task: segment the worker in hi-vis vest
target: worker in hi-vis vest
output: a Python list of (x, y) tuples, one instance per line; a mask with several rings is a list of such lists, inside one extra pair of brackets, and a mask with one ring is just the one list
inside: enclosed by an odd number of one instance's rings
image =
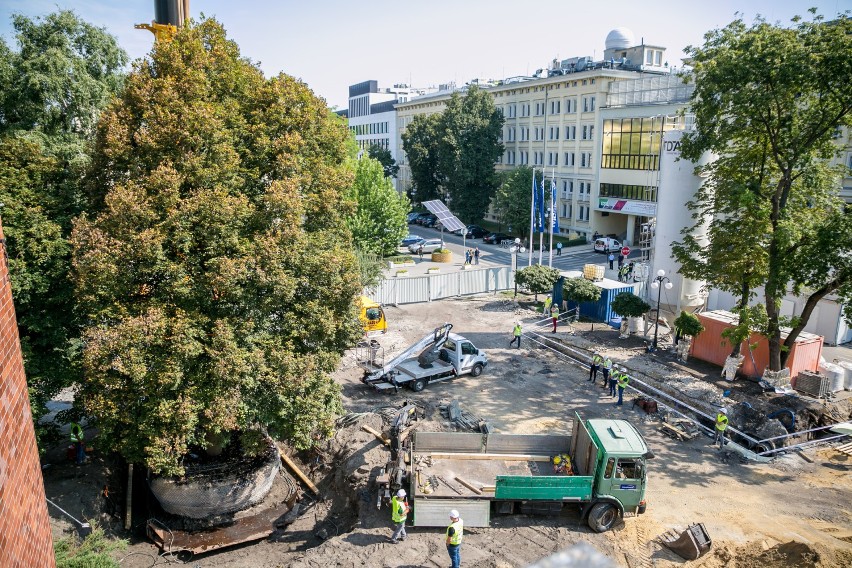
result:
[(463, 522), (457, 510), (452, 510), (449, 515), (451, 521), (446, 531), (446, 542), (447, 548), (451, 561), (451, 568), (460, 568), (460, 547), (462, 542), (463, 530)]
[(588, 381), (596, 382), (597, 373), (603, 360), (600, 354), (596, 351), (593, 355), (592, 360), (590, 367), (590, 373)]
[(406, 499), (406, 493), (404, 489), (400, 489), (391, 499), (391, 515), (394, 526), (394, 530), (392, 534), (390, 542), (396, 544), (400, 540), (404, 540), (408, 537), (405, 528), (405, 523), (410, 509)]
[(725, 432), (728, 426), (727, 409), (722, 407), (716, 417), (715, 427), (714, 444), (718, 441), (720, 449), (725, 445)]
[(603, 376), (603, 387), (606, 388), (608, 383), (609, 375), (612, 368), (613, 363), (611, 358), (608, 356), (604, 358), (602, 370)]
[(85, 436), (83, 428), (76, 422), (71, 422), (70, 436), (71, 442), (75, 445), (76, 459), (76, 464), (83, 464), (85, 460)]
[(515, 325), (513, 329), (513, 338), (509, 345), (511, 347), (517, 341), (517, 348), (520, 348), (522, 332), (522, 326), (521, 321), (516, 321)]
[(618, 400), (616, 403), (617, 406), (623, 406), (623, 393), (625, 389), (629, 383), (629, 376), (625, 371), (620, 371), (618, 375), (617, 381), (618, 393)]

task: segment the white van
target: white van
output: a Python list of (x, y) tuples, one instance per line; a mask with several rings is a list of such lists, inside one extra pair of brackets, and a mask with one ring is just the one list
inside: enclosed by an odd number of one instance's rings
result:
[(602, 237), (594, 240), (594, 252), (602, 252), (604, 253), (621, 251), (622, 245), (618, 240), (612, 238), (606, 237)]

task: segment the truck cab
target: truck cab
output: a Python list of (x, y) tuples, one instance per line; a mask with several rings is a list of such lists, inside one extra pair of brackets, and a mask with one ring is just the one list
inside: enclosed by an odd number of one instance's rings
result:
[(380, 304), (365, 296), (359, 297), (359, 315), (366, 337), (373, 337), (387, 333), (387, 323), (383, 309)]
[(618, 516), (625, 513), (642, 514), (646, 511), (645, 494), (647, 480), (646, 459), (653, 457), (641, 435), (632, 424), (623, 420), (589, 419), (585, 426), (591, 438), (600, 451), (597, 457), (597, 466), (595, 472), (594, 493), (595, 499), (587, 510), (589, 525), (595, 530), (609, 528)]

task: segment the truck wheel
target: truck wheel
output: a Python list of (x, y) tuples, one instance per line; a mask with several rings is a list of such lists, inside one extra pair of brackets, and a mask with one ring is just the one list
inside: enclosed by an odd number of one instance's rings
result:
[(588, 524), (593, 531), (600, 533), (605, 532), (611, 528), (615, 523), (618, 517), (618, 511), (615, 506), (609, 503), (602, 502), (594, 505), (591, 509), (588, 516)]
[(483, 370), (483, 365), (480, 363), (476, 363), (473, 367), (471, 371), (471, 375), (475, 377), (477, 377), (481, 375)]
[(420, 379), (415, 381), (411, 384), (411, 389), (416, 392), (420, 392), (425, 389), (426, 384), (426, 380), (424, 379)]

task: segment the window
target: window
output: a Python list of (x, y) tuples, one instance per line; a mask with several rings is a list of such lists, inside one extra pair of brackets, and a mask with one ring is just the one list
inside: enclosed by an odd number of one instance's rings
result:
[(567, 114), (576, 113), (577, 111), (577, 98), (570, 98), (565, 100), (566, 104), (565, 111)]
[(579, 194), (582, 195), (585, 193), (586, 185), (586, 183), (581, 181), (579, 185)]
[(548, 156), (548, 165), (554, 166), (558, 166), (558, 153), (554, 152), (550, 152)]
[(464, 342), (462, 345), (462, 354), (467, 355), (474, 355), (478, 354), (478, 350), (469, 342)]
[(623, 479), (638, 480), (642, 478), (642, 465), (640, 460), (632, 459), (619, 459), (615, 471), (615, 479)]
[(565, 139), (568, 140), (575, 140), (576, 138), (576, 126), (566, 126), (565, 129)]
[(609, 458), (605, 469), (604, 476), (607, 479), (611, 479), (615, 468), (615, 458)]
[(600, 197), (611, 197), (641, 201), (657, 202), (657, 187), (653, 186), (618, 184), (600, 183)]
[(578, 209), (578, 215), (577, 220), (581, 221), (585, 218), (584, 217), (585, 206), (579, 206)]
[(603, 121), (602, 148), (602, 159), (601, 168), (612, 169), (659, 170), (660, 141), (664, 132), (676, 128), (680, 128), (676, 121), (666, 122), (661, 122), (659, 118), (609, 119)]
[(655, 50), (655, 65), (657, 66), (661, 66), (662, 64), (662, 51), (657, 50), (656, 52)]
[(561, 101), (556, 100), (558, 101), (551, 101), (551, 108), (550, 110), (551, 114), (559, 114), (561, 110)]
[(567, 166), (574, 166), (575, 164), (575, 153), (571, 152), (566, 152), (565, 155), (565, 160), (564, 165)]
[(648, 65), (652, 65), (653, 63), (653, 52), (654, 51), (650, 50), (646, 52), (646, 64)]

